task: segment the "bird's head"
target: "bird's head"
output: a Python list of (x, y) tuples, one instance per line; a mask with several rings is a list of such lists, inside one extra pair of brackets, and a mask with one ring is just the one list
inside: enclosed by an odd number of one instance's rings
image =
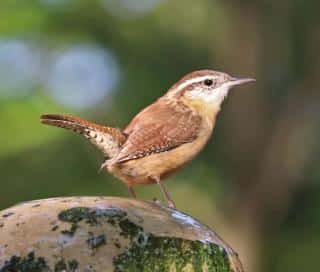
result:
[(200, 70), (188, 74), (171, 87), (166, 95), (167, 97), (172, 98), (178, 99), (200, 111), (202, 110), (209, 111), (219, 111), (222, 103), (231, 88), (235, 86), (255, 81), (254, 79), (250, 78), (239, 78), (233, 77), (225, 73), (211, 70)]

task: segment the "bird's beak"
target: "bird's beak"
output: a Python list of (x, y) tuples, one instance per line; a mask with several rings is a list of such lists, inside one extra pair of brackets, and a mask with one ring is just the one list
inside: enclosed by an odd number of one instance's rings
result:
[(229, 86), (233, 86), (240, 85), (251, 82), (255, 82), (256, 80), (252, 78), (240, 78), (232, 77), (230, 81), (228, 83)]

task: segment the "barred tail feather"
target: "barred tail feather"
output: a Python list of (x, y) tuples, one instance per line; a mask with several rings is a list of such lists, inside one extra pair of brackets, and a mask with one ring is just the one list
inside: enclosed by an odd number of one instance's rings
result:
[(102, 126), (98, 124), (76, 117), (69, 116), (65, 115), (55, 114), (45, 114), (40, 116), (41, 123), (48, 125), (59, 127), (71, 130), (78, 133), (82, 135), (86, 138), (93, 144), (99, 148), (107, 157), (111, 158), (118, 154), (120, 146), (125, 142), (126, 138), (125, 134), (120, 131), (119, 129), (115, 128)]

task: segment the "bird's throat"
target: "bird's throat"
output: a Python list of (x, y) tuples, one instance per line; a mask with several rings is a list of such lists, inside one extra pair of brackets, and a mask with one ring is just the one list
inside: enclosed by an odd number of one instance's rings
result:
[(193, 99), (195, 98), (190, 99), (186, 97), (181, 98), (181, 99), (184, 105), (185, 105), (198, 114), (205, 120), (206, 120), (211, 123), (215, 123), (216, 117), (220, 110), (220, 103), (216, 103), (213, 101), (209, 103), (205, 102), (201, 99)]

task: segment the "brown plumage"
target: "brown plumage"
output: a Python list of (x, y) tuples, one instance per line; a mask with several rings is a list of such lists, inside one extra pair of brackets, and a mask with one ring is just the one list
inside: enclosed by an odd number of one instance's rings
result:
[(45, 114), (40, 116), (41, 123), (62, 128), (69, 129), (82, 135), (101, 150), (106, 157), (112, 157), (119, 152), (119, 148), (126, 140), (126, 135), (122, 133), (119, 129), (108, 127), (102, 126), (86, 120), (76, 117), (69, 116), (58, 114)]
[(201, 117), (185, 106), (181, 103), (174, 105), (170, 105), (167, 103), (158, 103), (153, 104), (137, 115), (131, 122), (124, 131), (125, 134), (129, 136), (127, 140), (122, 147), (120, 153), (111, 161), (117, 163), (124, 162), (133, 159), (141, 158), (153, 154), (168, 151), (188, 142), (192, 142), (197, 136), (201, 121)]
[(173, 85), (165, 95), (136, 115), (126, 128), (122, 132), (118, 129), (103, 126), (78, 118), (64, 115), (48, 114), (41, 116), (41, 123), (73, 130), (83, 135), (101, 150), (108, 159), (101, 165), (121, 180), (126, 184), (132, 196), (136, 197), (132, 187), (139, 184), (158, 183), (170, 206), (174, 207), (174, 203), (165, 188), (163, 182), (166, 178), (194, 157), (206, 144), (213, 130), (217, 114), (224, 99), (232, 86), (251, 81), (253, 79), (235, 79), (224, 73), (208, 70), (201, 70), (189, 74)]

